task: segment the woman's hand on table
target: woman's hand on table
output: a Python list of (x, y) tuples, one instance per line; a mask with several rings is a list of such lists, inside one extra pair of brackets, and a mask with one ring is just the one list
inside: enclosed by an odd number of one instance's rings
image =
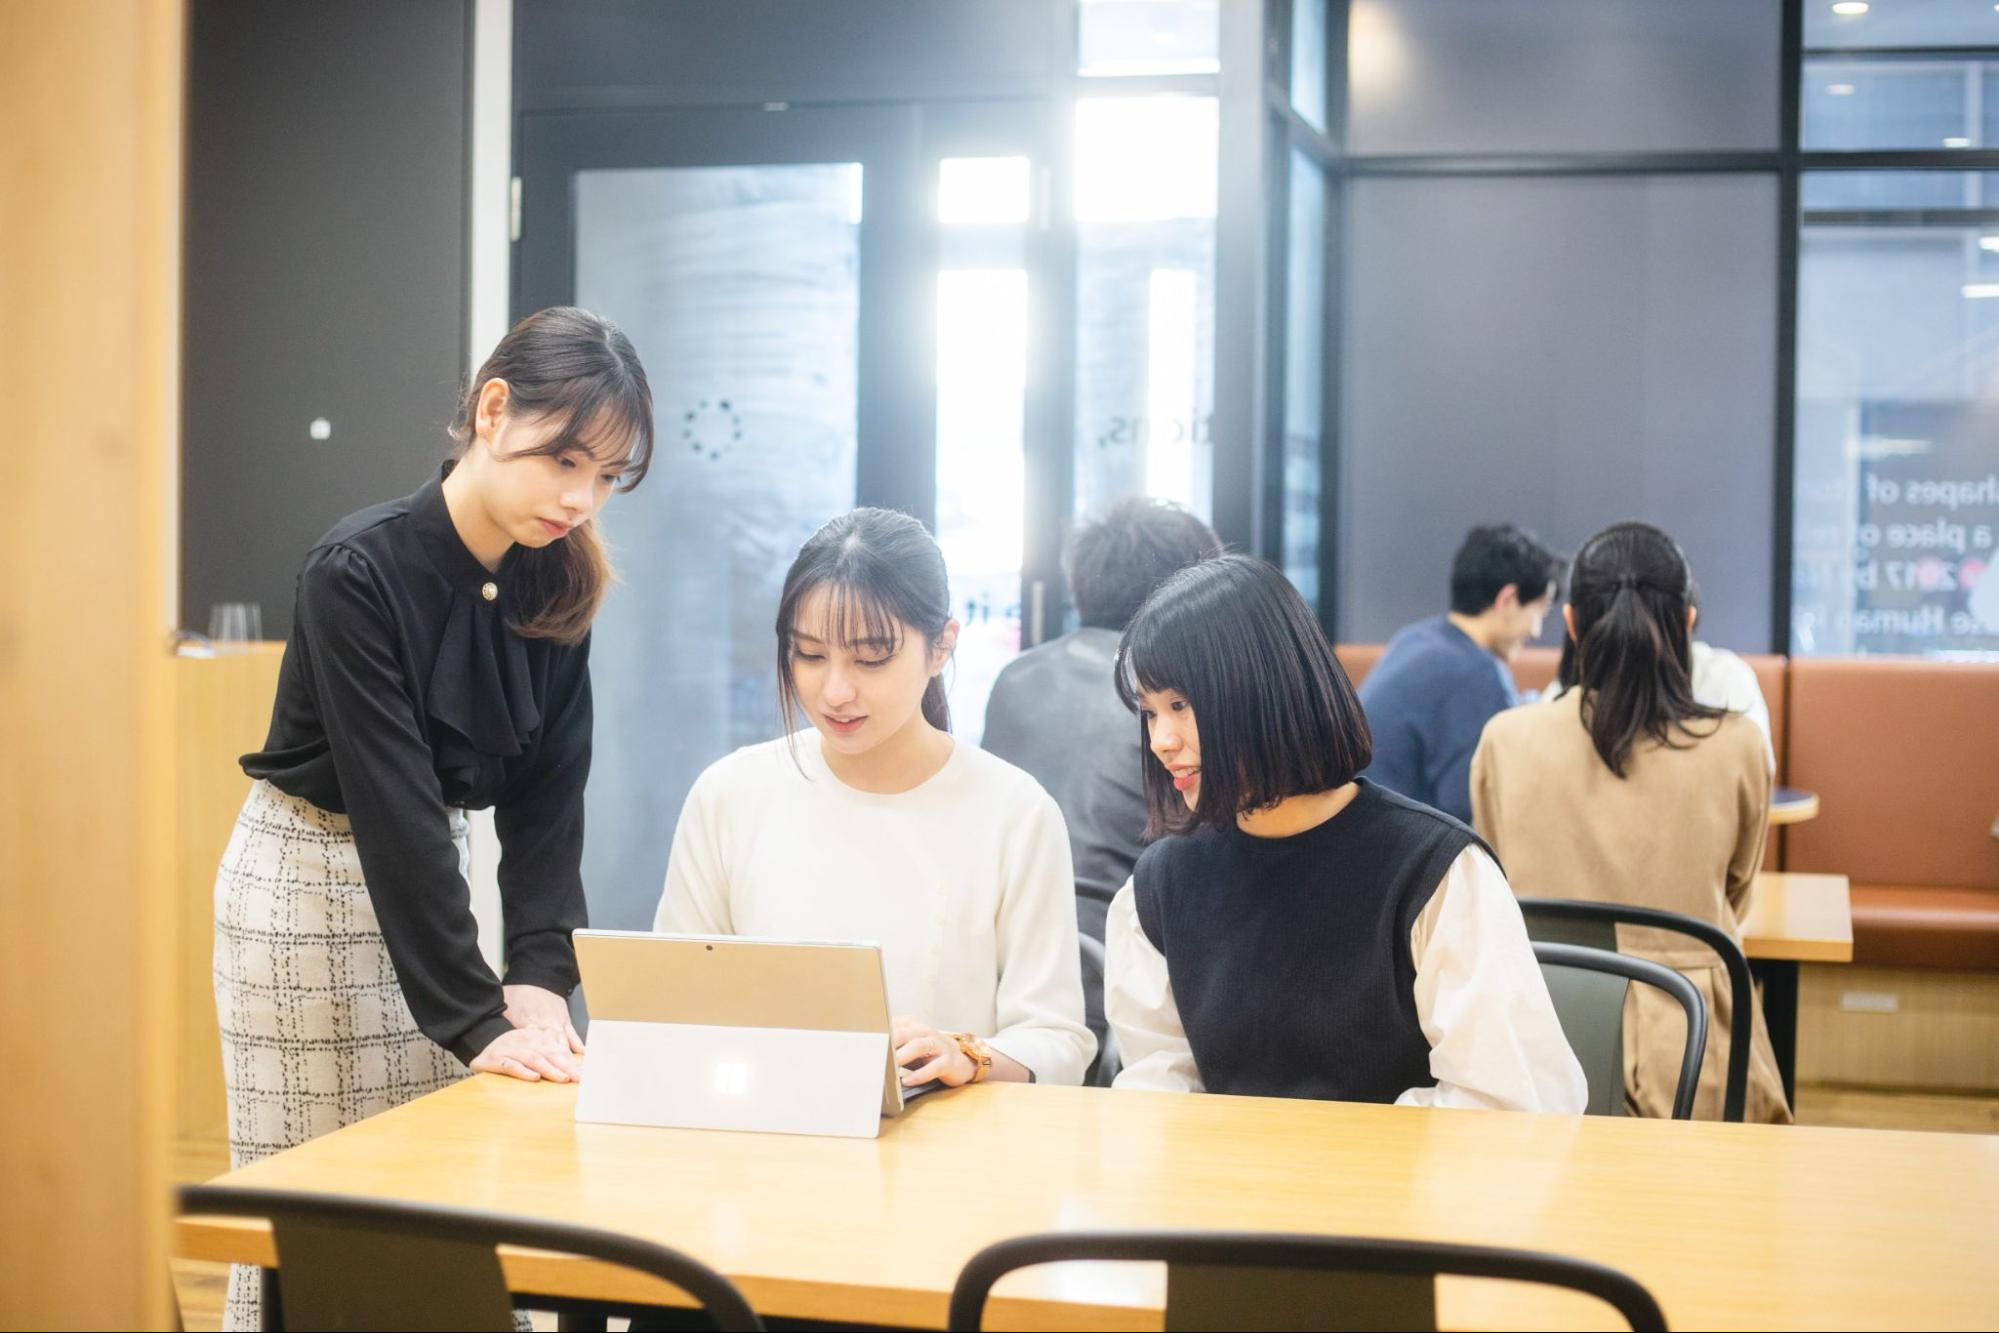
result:
[(503, 993), (506, 1004), (505, 1017), (517, 1028), (538, 1028), (550, 1030), (562, 1037), (571, 1053), (581, 1055), (585, 1049), (582, 1039), (572, 1024), (567, 999), (538, 985), (503, 985)]
[(495, 1039), (471, 1062), (473, 1072), (502, 1074), (527, 1081), (575, 1082), (582, 1076), (582, 1062), (563, 1033), (548, 1026), (515, 1027)]
[(492, 1042), (470, 1065), (475, 1072), (499, 1073), (529, 1081), (573, 1082), (581, 1077), (583, 1042), (570, 1020), (568, 1005), (563, 997), (543, 987), (522, 984), (503, 986), (506, 1019), (516, 1026)]

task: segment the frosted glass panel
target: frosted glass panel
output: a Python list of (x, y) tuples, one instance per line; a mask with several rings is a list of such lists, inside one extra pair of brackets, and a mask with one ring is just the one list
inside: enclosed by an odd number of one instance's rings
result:
[(1327, 0), (1293, 0), (1292, 6), (1290, 95), (1293, 106), (1312, 125), (1323, 130), (1328, 124), (1328, 96), (1327, 67), (1328, 55)]
[(1800, 203), (1808, 218), (1813, 212), (1925, 209), (1972, 209), (1999, 206), (1999, 174), (1932, 170), (1810, 172), (1801, 177)]
[(1082, 223), (1153, 222), (1180, 219), (1211, 219), (1216, 215), (1218, 148), (1218, 103), (1213, 97), (1106, 97), (1081, 99), (1076, 107), (1076, 218)]
[[(1995, 113), (1988, 96), (1999, 80), (1999, 63), (1966, 59), (1827, 59), (1807, 60), (1801, 83), (1801, 143), (1808, 150), (1923, 149), (1972, 149), (1990, 146), (1989, 132)], [(1999, 17), (1988, 5), (1986, 13), (1997, 21)]]
[(1791, 649), (1794, 654), (1941, 653), (1999, 657), (1999, 578), (1990, 571), (1999, 542), (1999, 295), (1999, 228), (1940, 225), (1806, 225), (1800, 243), (1793, 586)]
[(939, 163), (940, 227), (936, 292), (936, 532), (950, 576), (954, 616), (961, 622), (957, 649), (946, 679), (954, 733), (976, 745), (982, 736), (987, 699), (999, 670), (1020, 651), (1023, 625), (1021, 598), (1025, 513), (1025, 425), (1030, 289), (1025, 224), (1033, 209), (1032, 164), (1025, 156), (943, 158)]
[(1808, 0), (1804, 7), (1804, 44), (1806, 48), (1999, 46), (1999, 14), (1990, 0), (1874, 0), (1858, 13), (1834, 11), (1831, 0)]
[(1212, 97), (1084, 98), (1077, 107), (1077, 357), (1074, 503), (1078, 516), (1093, 516), (1129, 495), (1148, 494), (1178, 501), (1206, 519), (1211, 512), (1214, 265), (1217, 109)]
[(948, 225), (977, 224), (1018, 224), (1027, 222), (1030, 202), (1029, 163), (1026, 157), (952, 158), (940, 162), (939, 183), (939, 221)]
[(576, 300), (616, 321), (631, 337), (649, 373), (658, 425), (657, 459), (644, 486), (609, 503), (601, 522), (623, 577), (597, 621), (592, 652), (597, 721), (584, 870), (595, 925), (649, 926), (680, 805), (701, 768), (738, 746), (776, 736), (774, 614), (783, 575), (802, 540), (855, 497), (860, 165), (838, 164), (585, 171), (575, 176)]
[(950, 575), (955, 613), (962, 626), (948, 681), (954, 733), (975, 744), (981, 737), (987, 697), (999, 670), (1020, 650), (1022, 621), (1020, 599), (1024, 518), (1023, 420), (1027, 342), (1027, 275), (1024, 269), (950, 269), (939, 273), (937, 296), (937, 534)]
[(1145, 76), (1216, 73), (1219, 68), (1218, 0), (1081, 0), (1078, 11), (1078, 73), (1085, 76)]

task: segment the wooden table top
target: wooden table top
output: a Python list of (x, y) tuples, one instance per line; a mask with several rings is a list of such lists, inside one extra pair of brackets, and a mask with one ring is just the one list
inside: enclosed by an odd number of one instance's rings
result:
[(1768, 822), (1772, 826), (1781, 826), (1805, 822), (1815, 818), (1820, 812), (1820, 799), (1816, 793), (1802, 789), (1778, 787), (1773, 790)]
[[(1052, 1229), (1155, 1227), (1262, 1229), (1514, 1245), (1595, 1259), (1628, 1272), (1654, 1292), (1674, 1328), (1991, 1327), (1999, 1310), (1999, 1137), (1453, 1111), (1287, 1100), (990, 1084), (928, 1096), (873, 1141), (575, 1124), (575, 1088), (480, 1076), (223, 1177), (231, 1185), (350, 1192), (522, 1213), (609, 1228), (680, 1248), (728, 1274), (764, 1313), (941, 1326), (954, 1276), (976, 1250), (1006, 1236)], [(1163, 1285), (1156, 1267), (1072, 1265), (1016, 1273), (996, 1290), (988, 1327), (1159, 1328)], [(1611, 1312), (1587, 1298), (1506, 1284), (1454, 1281), (1439, 1288), (1445, 1327), (1603, 1326)], [(611, 1267), (523, 1251), (503, 1256), (515, 1290), (602, 1299), (661, 1299), (665, 1289)], [(273, 1262), (263, 1223), (202, 1219), (177, 1223), (176, 1252), (191, 1259)]]
[(1784, 872), (1759, 872), (1750, 911), (1741, 924), (1746, 955), (1752, 959), (1850, 963), (1854, 954), (1849, 880), (1843, 875)]

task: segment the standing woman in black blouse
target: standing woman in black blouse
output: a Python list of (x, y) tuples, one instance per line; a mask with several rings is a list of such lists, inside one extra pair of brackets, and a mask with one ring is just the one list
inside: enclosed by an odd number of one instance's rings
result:
[[(578, 1077), (582, 1044), (569, 1023), (566, 998), (578, 979), (570, 932), (587, 923), (580, 870), (592, 722), (588, 629), (612, 576), (592, 519), (612, 492), (638, 484), (654, 442), (648, 380), (627, 337), (583, 309), (554, 307), (517, 324), (471, 381), (452, 429), (457, 458), (415, 493), (344, 518), (305, 557), (267, 745), (242, 761), (254, 783), (221, 863), (216, 890), (215, 984), (229, 1102), (232, 1163), (237, 1167), (441, 1087), (471, 1070), (562, 1082)], [(470, 901), (465, 810), (494, 807), (506, 941), (504, 980), (482, 960)], [(232, 1277), (228, 1326), (257, 1327), (255, 1286), (240, 1267)]]

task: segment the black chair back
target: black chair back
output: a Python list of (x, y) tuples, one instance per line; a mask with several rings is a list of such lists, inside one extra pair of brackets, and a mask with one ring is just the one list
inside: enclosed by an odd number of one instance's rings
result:
[(1188, 1232), (1078, 1232), (1026, 1236), (999, 1242), (976, 1254), (961, 1271), (950, 1300), (948, 1328), (968, 1333), (981, 1329), (990, 1288), (1009, 1272), (1043, 1264), (1082, 1261), (1164, 1262), (1168, 1269), (1165, 1327), (1168, 1331), (1218, 1328), (1263, 1330), (1436, 1329), (1435, 1277), (1458, 1276), (1537, 1283), (1584, 1292), (1612, 1305), (1634, 1330), (1666, 1330), (1666, 1319), (1648, 1290), (1626, 1274), (1593, 1262), (1524, 1250), (1413, 1241), (1268, 1233)]
[[(1094, 1012), (1102, 1014), (1106, 971), (1106, 949), (1102, 942), (1087, 934), (1079, 932), (1079, 938), (1083, 983), (1086, 999), (1086, 1013), (1092, 1009), (1088, 1002), (1093, 996), (1096, 1001)], [(1085, 1075), (1086, 1086), (1111, 1087), (1122, 1065), (1114, 1038), (1106, 1019), (1094, 1031), (1099, 1043), (1098, 1053)]]
[(1620, 924), (1668, 931), (1695, 939), (1718, 955), (1729, 981), (1731, 1000), (1723, 1120), (1740, 1124), (1745, 1114), (1747, 1072), (1753, 1038), (1755, 991), (1748, 961), (1738, 941), (1717, 926), (1684, 914), (1646, 907), (1592, 901), (1523, 897), (1519, 902), (1531, 940), (1572, 943), (1616, 951), (1616, 926)]
[(507, 1215), (389, 1200), (273, 1190), (191, 1186), (180, 1192), (181, 1215), (267, 1218), (278, 1256), (277, 1280), (264, 1283), (266, 1328), (443, 1330), (482, 1329), (512, 1333), (514, 1305), (495, 1248), (504, 1245), (558, 1252), (614, 1264), (664, 1280), (694, 1298), (722, 1331), (760, 1330), (764, 1327), (738, 1289), (725, 1277), (691, 1257), (664, 1247), (597, 1229)]
[(1645, 960), (1607, 950), (1537, 940), (1533, 945), (1564, 1033), (1583, 1067), (1590, 1087), (1589, 1114), (1619, 1114), (1623, 1108), (1622, 1010), (1629, 981), (1655, 986), (1679, 1002), (1686, 1016), (1686, 1039), (1671, 1113), (1673, 1119), (1691, 1119), (1707, 1037), (1706, 1003), (1695, 986), (1679, 971)]

